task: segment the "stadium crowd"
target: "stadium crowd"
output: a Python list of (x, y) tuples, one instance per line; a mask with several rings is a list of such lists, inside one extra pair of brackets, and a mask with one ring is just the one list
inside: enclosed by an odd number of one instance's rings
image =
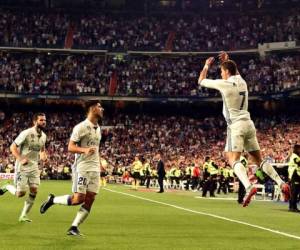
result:
[[(225, 138), (225, 121), (220, 117), (195, 118), (182, 116), (166, 116), (132, 115), (121, 114), (111, 118), (107, 117), (103, 122), (101, 154), (107, 161), (111, 169), (127, 168), (131, 165), (136, 155), (151, 161), (157, 152), (163, 152), (167, 170), (171, 168), (173, 163), (177, 162), (182, 170), (196, 162), (201, 166), (206, 156), (210, 156), (219, 167), (224, 167), (226, 163), (223, 154)], [(299, 117), (281, 117), (256, 118), (255, 122), (258, 132), (258, 139), (264, 156), (273, 162), (284, 162), (288, 156), (292, 145), (300, 139), (300, 122)], [(72, 127), (83, 118), (79, 114), (67, 113), (63, 116), (58, 113), (48, 113), (47, 118), (47, 150), (50, 160), (42, 166), (43, 170), (42, 174), (43, 178), (57, 178), (62, 175), (65, 167), (70, 168), (75, 157), (67, 152), (67, 146)], [(9, 151), (9, 146), (20, 131), (31, 126), (30, 113), (13, 113), (12, 115), (6, 114), (0, 129), (0, 172), (10, 173), (14, 171), (13, 166), (14, 160)]]
[(109, 67), (107, 67), (103, 58), (95, 56), (75, 55), (77, 56), (65, 55), (31, 54), (23, 54), (3, 54), (0, 59), (0, 89), (12, 92), (20, 93), (41, 94), (58, 94), (56, 93), (65, 94), (96, 93), (102, 95), (107, 93), (109, 79), (108, 74)]
[[(199, 75), (200, 64), (203, 60), (202, 58), (192, 57), (169, 58), (159, 57), (147, 57), (143, 58), (134, 58), (122, 64), (117, 67), (118, 77), (118, 82), (117, 95), (152, 96), (211, 96), (217, 94), (206, 89), (199, 89), (197, 83)], [(299, 86), (300, 80), (300, 55), (286, 55), (282, 56), (272, 55), (261, 60), (257, 58), (250, 58), (237, 57), (236, 60), (240, 73), (244, 77), (248, 84), (249, 93), (262, 94), (281, 92), (285, 90), (292, 89)], [(217, 63), (209, 70), (209, 78), (217, 79), (220, 78), (220, 71)]]
[(258, 14), (250, 15), (239, 13), (241, 14), (224, 14), (206, 17), (204, 16), (196, 16), (188, 18), (183, 18), (177, 21), (175, 29), (176, 36), (174, 42), (174, 51), (205, 51), (228, 50), (244, 49), (253, 48), (257, 48), (258, 44), (269, 42), (294, 41), (298, 41), (300, 37), (300, 19), (299, 12), (292, 12), (288, 15), (282, 14), (275, 14), (265, 13), (265, 15)]
[(68, 28), (73, 25), (74, 48), (87, 49), (106, 49), (112, 51), (141, 50), (161, 51), (165, 49), (177, 51), (209, 51), (230, 50), (250, 48), (257, 48), (258, 44), (266, 42), (300, 41), (300, 18), (298, 9), (287, 9), (278, 13), (267, 12), (263, 14), (260, 12), (252, 14), (248, 13), (237, 13), (223, 14), (213, 13), (209, 15), (182, 15), (170, 14), (152, 15), (120, 13), (116, 14), (92, 13), (84, 15), (76, 15), (59, 11), (55, 13), (47, 12), (16, 10), (12, 11), (1, 9), (0, 14), (0, 45), (18, 47), (58, 47), (63, 48)]
[(161, 51), (165, 48), (165, 44), (168, 36), (170, 23), (169, 18), (165, 17), (164, 18), (154, 17), (133, 17), (123, 16), (113, 17), (110, 15), (101, 15), (93, 16), (89, 15), (80, 18), (79, 24), (73, 37), (74, 39), (74, 47), (84, 49), (101, 49), (117, 51), (128, 50), (143, 50), (148, 51), (150, 50)]
[(19, 47), (32, 47), (61, 48), (63, 47), (69, 24), (68, 18), (65, 14), (59, 13), (52, 13), (44, 12), (46, 13), (31, 11), (33, 12), (16, 11), (0, 10), (0, 46)]
[[(127, 96), (215, 96), (217, 92), (199, 88), (197, 82), (201, 63), (204, 59), (196, 56), (171, 58), (167, 57), (128, 57), (123, 60), (114, 60), (114, 57), (108, 57), (93, 55), (81, 55), (75, 54), (71, 55), (15, 53), (2, 53), (0, 60), (0, 91), (6, 91), (16, 93), (43, 94), (87, 94), (108, 95), (109, 84), (112, 73), (116, 72), (117, 79), (115, 95)], [(300, 81), (300, 54), (286, 54), (284, 55), (270, 55), (264, 59), (241, 56), (236, 58), (240, 73), (248, 83), (249, 92), (253, 94), (261, 94), (276, 93), (299, 87)], [(217, 62), (209, 72), (209, 78), (220, 78), (220, 72)]]

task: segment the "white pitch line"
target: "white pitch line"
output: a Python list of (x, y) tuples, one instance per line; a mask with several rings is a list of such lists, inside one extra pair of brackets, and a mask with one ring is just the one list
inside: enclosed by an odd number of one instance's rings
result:
[(211, 217), (235, 223), (244, 225), (258, 229), (259, 229), (284, 236), (295, 239), (300, 240), (300, 236), (295, 235), (268, 228), (253, 224), (252, 224), (245, 222), (220, 216), (214, 214), (202, 212), (186, 208), (171, 204), (154, 200), (142, 197), (127, 193), (113, 190), (106, 188), (102, 188), (107, 191), (120, 194), (128, 196), (147, 201), (175, 208), (181, 210), (193, 213)]
[[(237, 199), (238, 198), (226, 197), (228, 198), (224, 197), (208, 197), (196, 196), (194, 197), (198, 199), (202, 199), (207, 200), (205, 199), (212, 200), (220, 200), (225, 201), (223, 200), (228, 201), (236, 201)], [(253, 201), (258, 202), (273, 202), (273, 200), (253, 200), (252, 203)]]

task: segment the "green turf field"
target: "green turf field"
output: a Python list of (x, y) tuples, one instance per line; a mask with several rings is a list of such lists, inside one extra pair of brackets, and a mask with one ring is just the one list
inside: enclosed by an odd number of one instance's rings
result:
[[(300, 249), (300, 214), (291, 213), (287, 211), (287, 204), (270, 202), (254, 202), (247, 208), (243, 208), (234, 201), (195, 199), (197, 193), (181, 191), (158, 194), (154, 192), (132, 191), (127, 187), (119, 185), (109, 185), (106, 190), (101, 190), (101, 194), (97, 198), (90, 216), (80, 228), (85, 236), (79, 237), (66, 236), (66, 232), (79, 207), (53, 206), (43, 216), (39, 212), (40, 203), (47, 197), (49, 192), (59, 195), (69, 193), (72, 182), (52, 181), (43, 181), (37, 199), (30, 215), (32, 223), (19, 223), (18, 219), (24, 200), (13, 197), (8, 193), (0, 197), (0, 249), (135, 249), (244, 249), (291, 249), (295, 250)], [(286, 235), (276, 234), (274, 231), (280, 231)], [(291, 235), (298, 236), (298, 239), (288, 237)], [(252, 225), (241, 224), (237, 222), (245, 222)], [(210, 217), (215, 215), (223, 218)], [(224, 219), (231, 219), (236, 221), (229, 221)]]

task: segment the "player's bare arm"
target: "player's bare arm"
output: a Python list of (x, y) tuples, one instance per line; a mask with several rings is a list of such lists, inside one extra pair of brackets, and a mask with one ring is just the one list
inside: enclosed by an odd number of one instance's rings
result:
[(204, 66), (201, 72), (198, 80), (198, 84), (201, 85), (201, 81), (207, 77), (207, 73), (210, 66), (211, 66), (214, 61), (214, 57), (209, 57), (206, 61)]
[(10, 147), (10, 150), (13, 155), (22, 165), (26, 165), (28, 162), (28, 161), (27, 157), (23, 156), (22, 157), (17, 146), (15, 143), (12, 143)]
[(97, 148), (95, 147), (79, 147), (74, 141), (70, 140), (68, 146), (68, 151), (72, 153), (76, 153), (81, 154), (90, 155), (94, 154), (97, 150)]

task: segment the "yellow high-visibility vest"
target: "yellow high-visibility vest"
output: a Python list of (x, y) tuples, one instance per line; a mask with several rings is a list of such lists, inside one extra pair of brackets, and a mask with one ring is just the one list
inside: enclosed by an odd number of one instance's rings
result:
[(297, 154), (293, 153), (290, 158), (288, 165), (288, 171), (289, 179), (291, 179), (295, 171), (296, 171), (299, 176), (300, 176), (300, 158)]

